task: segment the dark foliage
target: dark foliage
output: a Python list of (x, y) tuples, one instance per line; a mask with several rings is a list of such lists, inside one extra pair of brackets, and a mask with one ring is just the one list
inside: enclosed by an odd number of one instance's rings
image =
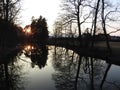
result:
[(32, 36), (34, 40), (34, 42), (38, 44), (43, 44), (41, 45), (46, 44), (48, 37), (48, 31), (46, 19), (41, 16), (37, 19), (33, 19), (31, 25), (31, 29), (33, 33), (33, 36)]
[[(38, 65), (38, 66), (40, 69), (44, 67), (45, 67), (46, 63), (47, 63), (47, 59), (48, 51), (47, 47), (41, 47), (40, 49), (36, 48), (38, 49), (32, 51), (31, 54), (31, 59), (32, 63)], [(34, 67), (34, 66), (35, 65), (31, 66)]]
[(12, 23), (6, 22), (5, 20), (1, 19), (0, 20), (0, 46), (3, 47), (10, 47), (16, 45), (18, 41), (17, 30), (18, 29), (17, 26)]

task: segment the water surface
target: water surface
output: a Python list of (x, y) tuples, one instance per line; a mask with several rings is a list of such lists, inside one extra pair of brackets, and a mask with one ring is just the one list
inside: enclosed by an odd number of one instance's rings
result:
[(25, 45), (24, 48), (4, 58), (1, 58), (0, 71), (0, 90), (101, 90), (120, 90), (120, 77), (119, 79), (120, 73), (120, 66), (114, 64), (106, 63), (106, 61), (105, 60), (97, 59), (90, 57), (85, 57), (77, 54), (70, 50), (68, 50), (64, 48), (51, 46), (43, 47), (36, 47), (32, 45)]

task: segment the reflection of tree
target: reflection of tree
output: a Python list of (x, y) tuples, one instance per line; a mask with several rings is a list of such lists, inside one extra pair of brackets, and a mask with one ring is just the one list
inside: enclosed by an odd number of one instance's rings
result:
[(109, 64), (108, 64), (105, 70), (104, 75), (101, 81), (100, 88), (102, 90), (110, 90), (112, 87), (113, 89), (112, 90), (120, 90), (120, 83), (115, 81), (107, 81), (107, 79), (108, 73), (112, 65), (111, 63)]
[(32, 48), (29, 50), (25, 52), (25, 54), (28, 58), (29, 56), (32, 62), (31, 65), (33, 67), (36, 65), (38, 65), (40, 69), (46, 65), (47, 58), (48, 52), (48, 48), (46, 46), (42, 46), (40, 47), (33, 47), (33, 50)]
[(40, 70), (42, 67), (45, 67), (47, 59), (48, 51), (47, 47), (43, 47), (39, 49), (35, 49), (33, 52), (32, 51), (31, 58), (32, 63), (33, 63), (39, 66)]
[(70, 51), (63, 48), (56, 48), (56, 53), (54, 53), (53, 66), (54, 67), (56, 71), (53, 75), (53, 80), (55, 80), (55, 82), (57, 90), (74, 90), (74, 81), (76, 68), (76, 64), (77, 60), (75, 61), (72, 60), (76, 57), (75, 56), (77, 57), (78, 56), (74, 53)]
[(103, 79), (101, 83), (100, 88), (102, 88), (106, 78), (109, 70), (111, 66), (111, 64), (109, 64), (105, 72)]
[(56, 47), (54, 50), (56, 51), (54, 52), (53, 53), (53, 66), (55, 70), (55, 73), (53, 75), (53, 80), (55, 80), (55, 82), (57, 90), (80, 90), (78, 89), (87, 90), (96, 90), (100, 89), (100, 87), (103, 83), (104, 85), (104, 81), (106, 77), (107, 73), (109, 69), (108, 70), (109, 66), (108, 68), (109, 65), (102, 60), (89, 57), (85, 57), (77, 55), (71, 51), (69, 50), (64, 49), (66, 48), (60, 48)]
[(22, 67), (23, 66), (19, 66), (17, 62), (17, 57), (16, 59), (17, 53), (20, 51), (18, 50), (15, 51), (9, 54), (2, 58), (1, 57), (0, 68), (0, 90), (13, 90), (24, 89), (22, 83), (22, 77), (20, 76), (22, 73), (20, 71)]
[[(76, 82), (77, 86), (77, 89), (76, 90), (79, 88), (81, 88), (87, 90), (94, 90), (99, 89), (98, 85), (99, 86), (101, 81), (101, 77), (103, 76), (104, 69), (106, 66), (107, 65), (103, 62), (105, 61), (103, 61), (89, 57), (81, 57), (81, 63), (79, 63), (78, 64), (79, 68), (78, 66), (79, 71), (80, 69), (79, 74), (76, 78), (77, 80), (76, 79), (77, 83)], [(79, 65), (80, 64), (80, 67)]]

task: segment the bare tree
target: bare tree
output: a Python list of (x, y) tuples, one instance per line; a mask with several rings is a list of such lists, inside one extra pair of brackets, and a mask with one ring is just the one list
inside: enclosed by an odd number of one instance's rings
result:
[(111, 48), (110, 47), (108, 38), (106, 28), (106, 24), (104, 14), (105, 4), (104, 0), (102, 0), (102, 11), (101, 15), (102, 21), (102, 25), (105, 37), (106, 37), (106, 42), (108, 50), (110, 50), (111, 53)]
[(60, 21), (56, 21), (54, 24), (54, 28), (53, 33), (55, 37), (55, 38), (63, 36), (62, 35), (62, 30), (63, 30), (62, 26), (62, 22)]
[[(77, 22), (76, 21), (78, 29), (78, 34), (81, 39), (82, 29), (82, 24), (85, 23), (90, 16), (91, 15), (91, 11), (89, 7), (88, 8), (89, 4), (88, 6), (88, 1), (91, 1), (89, 0), (67, 0), (63, 2), (63, 10), (67, 11), (66, 12), (65, 16), (67, 17), (65, 18), (67, 23), (71, 21), (72, 20), (76, 20)], [(86, 9), (87, 12), (85, 12)]]
[[(83, 41), (81, 37), (85, 29), (86, 28), (90, 28), (90, 34), (92, 35), (93, 39), (91, 45), (93, 47), (94, 47), (94, 43), (95, 39), (94, 37), (99, 31), (97, 33), (97, 31), (99, 27), (101, 31), (99, 32), (103, 33), (106, 38), (106, 44), (109, 50), (110, 48), (107, 31), (112, 32), (108, 29), (112, 26), (115, 26), (117, 22), (120, 22), (120, 12), (119, 8), (120, 6), (116, 4), (113, 5), (109, 0), (63, 0), (62, 5), (63, 3), (62, 8), (63, 10), (60, 17), (61, 17), (62, 27), (62, 33), (64, 32), (68, 34), (70, 34), (74, 32), (73, 30), (76, 30), (76, 29), (73, 29), (73, 26), (75, 26), (77, 28), (77, 32), (78, 35), (80, 39), (80, 44)], [(120, 28), (116, 28), (118, 29), (114, 30), (115, 32), (119, 31)], [(111, 25), (111, 22), (115, 24), (113, 24)], [(118, 14), (119, 12), (119, 16)], [(74, 25), (73, 24), (74, 23), (75, 23)], [(56, 30), (58, 30), (57, 28)], [(75, 25), (76, 24), (76, 26)]]
[(20, 8), (20, 0), (0, 0), (0, 46), (2, 46), (4, 48), (8, 47), (11, 43), (11, 46), (16, 44), (18, 42), (17, 37), (17, 29), (18, 31), (17, 25), (15, 25), (17, 18)]
[[(106, 39), (106, 43), (108, 50), (112, 51), (111, 50), (110, 48), (109, 41), (107, 31), (107, 29), (106, 24), (108, 27), (107, 22), (108, 20), (108, 23), (114, 21), (118, 21), (116, 20), (115, 19), (115, 18), (111, 16), (110, 18), (110, 16), (111, 14), (119, 12), (118, 7), (119, 6), (115, 7), (111, 6), (113, 5), (109, 5), (112, 3), (110, 3), (106, 0), (107, 1), (103, 0), (97, 0), (95, 8), (93, 24), (93, 35), (92, 48), (94, 45), (94, 37), (96, 33), (97, 27), (97, 23), (99, 23), (99, 24), (102, 28), (103, 34), (104, 34)], [(100, 17), (101, 15), (101, 19)]]
[(96, 31), (97, 18), (98, 13), (99, 9), (99, 6), (100, 0), (98, 0), (97, 3), (95, 10), (95, 15), (94, 13), (95, 17), (94, 15), (93, 25), (94, 29), (93, 27), (93, 36), (92, 47), (94, 47), (94, 38)]
[(62, 15), (61, 17), (61, 14), (54, 24), (54, 28), (53, 32), (55, 36), (64, 37), (73, 37), (77, 36), (76, 22), (73, 20), (67, 21), (67, 18), (66, 20), (67, 16), (66, 18)]
[(20, 3), (21, 0), (0, 0), (0, 14), (1, 12), (0, 16), (1, 18), (7, 20), (5, 21), (14, 22), (17, 18), (18, 13), (19, 14), (21, 8)]

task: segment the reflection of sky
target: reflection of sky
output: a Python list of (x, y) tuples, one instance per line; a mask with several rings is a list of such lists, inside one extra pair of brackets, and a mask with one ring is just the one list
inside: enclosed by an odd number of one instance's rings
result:
[[(70, 82), (70, 81), (74, 81), (75, 80), (74, 77), (70, 78), (72, 74), (72, 73), (76, 75), (76, 73), (71, 72), (71, 74), (71, 75), (67, 75), (70, 74), (69, 72), (68, 74), (67, 71), (64, 70), (68, 70), (67, 69), (65, 65), (64, 66), (65, 62), (63, 62), (61, 64), (63, 68), (62, 69), (60, 67), (56, 66), (58, 67), (55, 67), (59, 69), (52, 68), (54, 67), (52, 66), (53, 62), (53, 53), (52, 53), (54, 48), (52, 48), (49, 50), (48, 61), (47, 59), (47, 64), (44, 68), (40, 69), (37, 65), (33, 68), (31, 66), (31, 62), (30, 58), (25, 57), (23, 54), (19, 57), (21, 58), (27, 61), (28, 62), (22, 61), (24, 60), (19, 60), (19, 64), (22, 65), (23, 65), (22, 72), (26, 74), (23, 76), (27, 82), (27, 84), (25, 81), (25, 90), (56, 90), (55, 84), (58, 82), (63, 86), (66, 86), (62, 83), (65, 82), (65, 77), (68, 78), (65, 84), (67, 85), (68, 84), (69, 86)], [(120, 66), (112, 65), (109, 71), (108, 70), (108, 74), (104, 85), (106, 85), (106, 81), (112, 82), (113, 83), (114, 81), (118, 84), (117, 82), (120, 82), (120, 77), (119, 79), (120, 71)], [(98, 81), (95, 82), (98, 82), (102, 80), (103, 79), (101, 78), (100, 78), (100, 74), (103, 75), (104, 75), (104, 72), (102, 72), (106, 70), (106, 68), (101, 66), (107, 65), (105, 63), (105, 61), (101, 61), (101, 63), (97, 63), (95, 64), (96, 66), (94, 70), (97, 70), (95, 71), (99, 73), (96, 73), (96, 74), (101, 80), (97, 79), (95, 79), (96, 77), (93, 78)], [(87, 78), (84, 80), (88, 83), (90, 79), (85, 77), (89, 77), (89, 75), (81, 72), (80, 77)], [(86, 84), (81, 79), (80, 83), (81, 87)], [(53, 80), (53, 76), (56, 75), (56, 80)], [(62, 53), (63, 57), (65, 56), (64, 54), (66, 53)], [(58, 71), (57, 70), (58, 70), (59, 74), (58, 72), (58, 74), (54, 73)], [(66, 61), (68, 60), (64, 58), (64, 60), (62, 61), (66, 60)], [(83, 71), (82, 67), (80, 71)], [(62, 71), (66, 73), (63, 73), (61, 74)], [(84, 86), (84, 88), (88, 88), (85, 86)], [(56, 52), (59, 53), (60, 53), (60, 51)], [(65, 51), (66, 50), (62, 51), (65, 52)], [(110, 90), (112, 89), (107, 89), (109, 90)], [(74, 69), (73, 70), (76, 72)], [(83, 73), (83, 77), (82, 74), (82, 73)], [(58, 77), (61, 76), (63, 77)], [(111, 83), (110, 85), (112, 86)], [(67, 87), (70, 88), (72, 87)], [(105, 90), (106, 90), (106, 89), (102, 89)], [(56, 63), (55, 61), (54, 63)], [(111, 86), (110, 88), (112, 88)], [(59, 89), (58, 87), (57, 89)], [(59, 58), (58, 59), (59, 61)], [(61, 71), (59, 70), (60, 69)]]
[(110, 0), (108, 1), (113, 3), (111, 4), (119, 4), (120, 2), (120, 0)]
[(112, 65), (108, 73), (107, 80), (114, 81), (116, 81), (117, 83), (117, 80), (120, 84), (120, 66)]
[(21, 71), (25, 73), (26, 74), (22, 77), (25, 77), (26, 81), (27, 79), (27, 84), (25, 81), (25, 90), (55, 90), (54, 83), (54, 81), (52, 79), (52, 74), (54, 71), (54, 69), (52, 67), (51, 63), (50, 63), (52, 59), (50, 53), (48, 56), (49, 59), (47, 60), (47, 64), (44, 68), (40, 69), (37, 65), (33, 68), (31, 66), (31, 62), (30, 58), (26, 57), (24, 57), (26, 56), (22, 54), (20, 57), (21, 59), (19, 60), (19, 64), (22, 65), (23, 65), (23, 70)]
[(112, 65), (109, 70), (107, 74), (107, 76), (105, 82), (103, 86), (104, 86), (103, 89), (104, 90), (120, 90), (120, 66)]

